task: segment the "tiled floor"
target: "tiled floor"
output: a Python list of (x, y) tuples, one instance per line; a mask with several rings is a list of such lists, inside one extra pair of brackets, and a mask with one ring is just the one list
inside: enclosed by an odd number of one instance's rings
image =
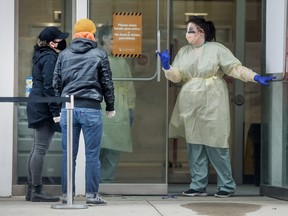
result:
[[(90, 206), (87, 208), (73, 208), (77, 206), (85, 206), (85, 197), (79, 197), (75, 198), (75, 204), (69, 209), (56, 209), (51, 207), (56, 203), (34, 203), (25, 201), (24, 196), (4, 198), (0, 198), (0, 215), (3, 216), (48, 216), (61, 214), (61, 216), (91, 216), (95, 215), (108, 216), (165, 216), (234, 216), (287, 216), (288, 208), (287, 201), (284, 201), (262, 196), (238, 196), (227, 198), (216, 198), (212, 196), (204, 197), (188, 197), (177, 195), (168, 197), (166, 196), (119, 196), (110, 195), (102, 197), (108, 202), (108, 206)], [(240, 187), (241, 193), (247, 190), (247, 192), (252, 193), (251, 187)], [(63, 205), (59, 201), (58, 205)]]
[[(240, 196), (259, 196), (259, 187), (257, 187), (253, 185), (244, 184), (242, 185), (237, 185), (237, 189), (235, 195)], [(189, 190), (189, 184), (170, 184), (168, 188), (169, 194), (173, 194), (178, 195), (182, 194), (182, 192), (187, 190), (188, 188)], [(217, 186), (213, 184), (210, 184), (207, 189), (208, 196), (209, 195), (213, 195), (216, 191), (217, 193)]]

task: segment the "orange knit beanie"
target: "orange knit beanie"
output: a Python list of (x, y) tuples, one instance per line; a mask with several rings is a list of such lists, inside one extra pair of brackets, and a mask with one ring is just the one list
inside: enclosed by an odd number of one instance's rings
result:
[(96, 32), (96, 27), (94, 23), (90, 19), (84, 18), (83, 19), (79, 19), (75, 24), (74, 27), (75, 33), (84, 32), (89, 32), (93, 34), (97, 33)]

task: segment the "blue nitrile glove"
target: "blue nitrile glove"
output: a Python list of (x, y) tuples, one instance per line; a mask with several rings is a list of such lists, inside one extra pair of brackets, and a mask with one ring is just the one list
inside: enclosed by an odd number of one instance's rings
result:
[(254, 78), (255, 81), (263, 85), (268, 86), (269, 86), (269, 82), (277, 77), (271, 76), (265, 76), (255, 75)]
[(131, 109), (129, 109), (129, 114), (130, 124), (130, 128), (132, 126), (134, 118), (133, 110)]
[(161, 60), (162, 66), (165, 70), (171, 69), (170, 68), (170, 63), (169, 65), (170, 59), (170, 55), (168, 51), (169, 50), (165, 50), (160, 53), (158, 50), (157, 53)]

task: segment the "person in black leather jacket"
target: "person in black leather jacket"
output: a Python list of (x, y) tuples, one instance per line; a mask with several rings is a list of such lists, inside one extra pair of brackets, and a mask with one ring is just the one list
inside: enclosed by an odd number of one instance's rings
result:
[[(79, 144), (79, 136), (82, 129), (85, 143), (85, 148), (86, 164), (85, 168), (86, 194), (86, 203), (90, 205), (107, 204), (98, 193), (100, 177), (100, 170), (101, 164), (99, 160), (99, 156), (102, 131), (102, 112), (101, 103), (104, 99), (106, 106), (106, 116), (111, 117), (115, 116), (114, 103), (115, 99), (114, 92), (114, 88), (112, 80), (112, 75), (107, 54), (103, 49), (97, 47), (94, 35), (96, 31), (95, 23), (88, 19), (79, 19), (74, 26), (75, 33), (73, 41), (67, 49), (60, 53), (55, 67), (53, 85), (57, 96), (64, 97), (70, 95), (74, 95), (73, 126), (73, 193), (75, 193), (75, 167)], [(61, 111), (61, 118), (60, 123), (62, 130), (62, 148), (63, 152), (62, 169), (62, 181), (63, 203), (67, 203), (67, 111), (63, 104)]]
[[(59, 124), (60, 108), (57, 103), (39, 103), (35, 102), (28, 102), (27, 107), (28, 127), (34, 129), (34, 143), (28, 159), (28, 188), (26, 196), (26, 201), (39, 202), (55, 202), (60, 200), (59, 197), (54, 196), (42, 191), (42, 173), (44, 162), (44, 158), (48, 150), (55, 131), (61, 132), (61, 129)], [(34, 47), (33, 61), (32, 78), (33, 83), (31, 92), (30, 92), (29, 96), (32, 100), (35, 97), (54, 97), (55, 93), (52, 85), (54, 68), (57, 60), (58, 54), (60, 51), (66, 48), (66, 42), (65, 40), (70, 34), (61, 32), (57, 27), (45, 27), (39, 35), (37, 43)]]

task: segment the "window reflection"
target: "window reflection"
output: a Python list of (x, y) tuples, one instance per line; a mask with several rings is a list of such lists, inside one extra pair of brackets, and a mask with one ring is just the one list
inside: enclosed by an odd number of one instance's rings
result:
[[(133, 147), (131, 133), (131, 127), (133, 123), (135, 108), (135, 103), (136, 95), (133, 81), (114, 81), (115, 105), (115, 109), (117, 113), (114, 117), (110, 119), (106, 117), (105, 112), (103, 116), (103, 132), (101, 144), (100, 158), (101, 164), (101, 183), (115, 183), (115, 177), (121, 153), (124, 152), (132, 152)], [(118, 77), (130, 78), (132, 77), (130, 67), (124, 57), (114, 57), (112, 54), (113, 39), (112, 41), (112, 26), (104, 25), (97, 29), (96, 37), (99, 45), (101, 47), (106, 51), (109, 57), (110, 66), (112, 73), (112, 77)]]

